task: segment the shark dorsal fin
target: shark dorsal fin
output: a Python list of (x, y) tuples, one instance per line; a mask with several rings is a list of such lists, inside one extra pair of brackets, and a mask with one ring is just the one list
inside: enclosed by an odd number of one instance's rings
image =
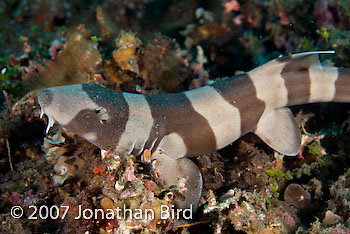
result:
[(254, 133), (258, 136), (268, 145), (275, 150), (283, 154), (291, 156), (295, 155), (299, 152), (301, 145), (301, 139), (299, 130), (297, 125), (291, 112), (287, 107), (277, 109), (268, 111), (267, 111), (262, 115), (259, 121), (256, 129)]
[(321, 66), (319, 58), (319, 54), (330, 54), (336, 52), (334, 51), (314, 51), (310, 52), (307, 52), (294, 54), (289, 56), (278, 58), (275, 60), (282, 63), (289, 63), (294, 65), (289, 68), (293, 70), (293, 71), (301, 69), (307, 69), (311, 67), (316, 68), (321, 68)]

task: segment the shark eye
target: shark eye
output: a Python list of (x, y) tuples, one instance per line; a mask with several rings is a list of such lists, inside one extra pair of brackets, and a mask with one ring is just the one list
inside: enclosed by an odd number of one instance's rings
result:
[(98, 117), (100, 124), (106, 124), (109, 117), (107, 113), (107, 112), (106, 108), (99, 106), (98, 108), (97, 106), (94, 110), (95, 113)]
[(104, 115), (102, 114), (106, 113), (106, 109), (103, 107), (96, 107), (94, 110), (94, 112), (98, 115)]

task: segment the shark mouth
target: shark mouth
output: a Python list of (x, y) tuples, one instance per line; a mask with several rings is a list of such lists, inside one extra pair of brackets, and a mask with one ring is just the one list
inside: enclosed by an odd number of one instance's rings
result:
[(44, 114), (48, 117), (48, 123), (46, 129), (46, 134), (48, 133), (51, 128), (55, 123), (55, 121), (52, 117), (48, 115), (41, 109), (40, 118), (40, 119), (42, 118)]

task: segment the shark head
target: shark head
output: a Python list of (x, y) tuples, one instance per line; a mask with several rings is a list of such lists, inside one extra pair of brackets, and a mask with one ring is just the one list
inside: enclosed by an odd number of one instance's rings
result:
[(49, 121), (46, 132), (48, 132), (50, 128), (56, 121), (65, 128), (72, 131), (95, 145), (103, 149), (116, 145), (118, 141), (117, 136), (124, 131), (124, 127), (128, 117), (128, 107), (121, 93), (103, 87), (95, 84), (76, 84), (72, 85), (51, 87), (44, 90), (39, 94), (38, 99), (43, 113), (48, 116)]

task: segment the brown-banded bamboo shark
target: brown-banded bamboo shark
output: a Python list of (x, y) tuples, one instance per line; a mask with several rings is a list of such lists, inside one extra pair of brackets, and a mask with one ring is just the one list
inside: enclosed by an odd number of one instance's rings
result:
[(119, 154), (141, 154), (145, 148), (152, 152), (152, 159), (157, 161), (157, 167), (166, 185), (177, 184), (179, 178), (187, 177), (187, 185), (186, 201), (177, 203), (178, 207), (189, 207), (191, 203), (195, 209), (198, 204), (202, 188), (202, 177), (197, 167), (188, 157), (195, 156), (221, 149), (248, 132), (253, 132), (274, 150), (286, 155), (296, 155), (301, 147), (300, 133), (291, 111), (285, 106), (318, 102), (350, 102), (350, 69), (320, 65), (319, 54), (335, 52), (333, 50), (301, 53), (275, 59), (246, 73), (189, 91), (160, 95), (146, 95), (114, 91), (95, 84), (79, 84), (47, 88), (40, 93), (39, 100), (40, 106), (49, 119), (48, 129), (56, 122), (104, 150), (114, 148)]

